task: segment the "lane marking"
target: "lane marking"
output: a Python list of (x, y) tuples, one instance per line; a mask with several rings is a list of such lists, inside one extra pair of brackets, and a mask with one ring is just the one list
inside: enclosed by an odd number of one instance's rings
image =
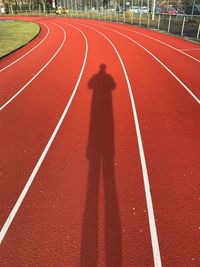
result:
[[(170, 45), (160, 40), (155, 38), (143, 33), (132, 30), (127, 28), (121, 27), (117, 25), (113, 25), (112, 23), (112, 26), (118, 28), (122, 29), (135, 33), (139, 35), (141, 35), (153, 40), (169, 47), (179, 52), (192, 59), (198, 62), (199, 64), (200, 62), (200, 60), (182, 51), (184, 49), (178, 49), (173, 46)], [(98, 25), (98, 23), (94, 23), (97, 25)], [(105, 24), (107, 24), (106, 21)]]
[(123, 36), (128, 39), (132, 42), (136, 44), (144, 50), (150, 55), (159, 63), (176, 79), (185, 89), (193, 98), (199, 105), (200, 103), (200, 99), (185, 85), (171, 70), (160, 60), (152, 53), (147, 49), (136, 41), (131, 38), (128, 36), (119, 32), (104, 26), (99, 25), (99, 27), (101, 27), (107, 29)]
[(5, 103), (0, 107), (0, 111), (1, 111), (17, 97), (31, 82), (46, 68), (56, 56), (59, 52), (63, 46), (65, 42), (66, 38), (66, 34), (63, 28), (57, 24), (56, 23), (52, 23), (55, 24), (60, 28), (61, 28), (64, 33), (64, 37), (62, 42), (60, 46), (56, 52), (50, 59), (36, 74), (14, 95)]
[(87, 39), (84, 33), (73, 25), (70, 25), (75, 28), (81, 33), (84, 38), (85, 42), (85, 47), (86, 45), (84, 59), (80, 73), (77, 81), (71, 96), (59, 120), (48, 142), (41, 155), (32, 172), (28, 180), (21, 193), (14, 206), (0, 232), (0, 244), (1, 244), (10, 226), (24, 199), (27, 194), (29, 189), (33, 182), (51, 146), (65, 118), (71, 104), (75, 95), (84, 71), (88, 54), (88, 44)]
[(47, 33), (44, 38), (45, 39), (43, 39), (35, 46), (30, 50), (20, 57), (11, 63), (4, 67), (5, 68), (0, 69), (0, 73), (4, 71), (5, 70), (19, 61), (30, 53), (34, 50), (40, 45), (41, 45), (48, 36), (49, 34), (49, 27), (42, 23), (40, 24), (43, 24), (47, 29)]
[(154, 213), (152, 200), (149, 181), (146, 162), (145, 157), (142, 141), (141, 133), (140, 131), (139, 122), (137, 114), (136, 107), (133, 95), (131, 86), (126, 69), (123, 62), (121, 57), (117, 49), (109, 38), (101, 32), (89, 26), (83, 24), (77, 23), (83, 26), (87, 27), (97, 32), (101, 35), (110, 43), (117, 55), (123, 69), (128, 88), (129, 93), (131, 101), (132, 107), (133, 116), (136, 129), (136, 132), (139, 150), (141, 165), (143, 176), (144, 186), (147, 205), (149, 224), (150, 228), (150, 232), (152, 247), (153, 252), (154, 264), (157, 267), (162, 267), (158, 240), (156, 226)]

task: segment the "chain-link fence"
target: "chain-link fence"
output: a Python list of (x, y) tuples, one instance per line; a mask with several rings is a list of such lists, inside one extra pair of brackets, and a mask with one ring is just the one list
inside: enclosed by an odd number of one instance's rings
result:
[(53, 9), (51, 7), (41, 8), (36, 7), (34, 8), (29, 6), (29, 8), (14, 8), (11, 10), (7, 10), (6, 12), (0, 13), (1, 17), (9, 15), (14, 15), (18, 16), (22, 15), (37, 16), (58, 16), (74, 18), (90, 19), (108, 21), (140, 26), (143, 27), (150, 28), (184, 37), (188, 37), (200, 42), (200, 16), (194, 15), (178, 14), (174, 15), (164, 14), (165, 13), (155, 14), (152, 18), (152, 14), (150, 12), (142, 13), (144, 12), (136, 13), (129, 11), (117, 11), (113, 9), (107, 9), (97, 10), (93, 9), (87, 10), (81, 10), (75, 9), (69, 10), (65, 8), (61, 8)]

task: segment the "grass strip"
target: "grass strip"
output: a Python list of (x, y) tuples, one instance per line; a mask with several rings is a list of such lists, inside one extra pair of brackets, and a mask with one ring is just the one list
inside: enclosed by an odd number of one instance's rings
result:
[(40, 29), (39, 25), (36, 24), (31, 22), (16, 21), (10, 20), (0, 20), (0, 58), (1, 58), (7, 55), (26, 44), (31, 40), (39, 33)]

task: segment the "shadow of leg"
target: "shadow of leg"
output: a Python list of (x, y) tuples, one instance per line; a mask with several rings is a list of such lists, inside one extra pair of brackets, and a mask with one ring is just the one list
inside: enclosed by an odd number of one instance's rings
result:
[(81, 247), (81, 256), (80, 267), (93, 267), (97, 266), (98, 254), (98, 201), (99, 189), (100, 167), (100, 159), (93, 159), (89, 161), (88, 182), (87, 192), (86, 199), (84, 215), (83, 220), (82, 234)]
[(106, 156), (103, 161), (103, 177), (104, 183), (105, 205), (105, 243), (106, 265), (108, 267), (122, 267), (122, 257), (121, 228), (119, 208), (116, 189), (115, 182), (115, 178), (114, 161), (112, 156), (108, 157)]

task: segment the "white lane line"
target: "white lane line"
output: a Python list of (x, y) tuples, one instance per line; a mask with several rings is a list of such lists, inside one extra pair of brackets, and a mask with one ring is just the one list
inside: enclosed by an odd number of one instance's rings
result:
[(64, 37), (62, 42), (60, 46), (56, 52), (50, 59), (36, 74), (14, 95), (5, 103), (0, 107), (0, 111), (1, 111), (17, 97), (31, 82), (46, 68), (56, 56), (59, 52), (63, 46), (65, 42), (66, 38), (66, 34), (63, 28), (57, 24), (55, 23), (53, 24), (55, 24), (60, 28), (61, 28), (64, 34)]
[[(174, 50), (175, 50), (194, 60), (200, 63), (200, 60), (182, 51), (184, 49), (178, 49), (173, 46), (170, 45), (160, 40), (155, 38), (143, 33), (139, 32), (123, 27), (117, 26), (119, 25), (113, 25), (112, 23), (112, 26), (120, 29), (126, 30), (130, 32), (136, 33), (136, 34), (144, 36), (155, 41), (160, 43), (173, 49)], [(96, 24), (98, 25), (97, 22)]]
[(152, 53), (147, 49), (136, 41), (131, 38), (128, 36), (112, 29), (101, 25), (98, 26), (106, 29), (107, 29), (123, 36), (128, 39), (132, 42), (136, 44), (144, 50), (150, 55), (159, 63), (176, 79), (184, 88), (193, 98), (199, 105), (200, 103), (200, 99), (185, 85), (171, 70), (160, 60)]
[(42, 23), (40, 24), (43, 24), (47, 29), (47, 33), (43, 39), (35, 46), (30, 50), (20, 57), (8, 65), (1, 69), (0, 68), (0, 73), (2, 72), (16, 63), (26, 56), (34, 50), (40, 45), (41, 45), (48, 36), (49, 34), (49, 27)]
[(136, 129), (136, 132), (139, 150), (141, 165), (143, 176), (144, 186), (147, 205), (148, 215), (150, 230), (151, 239), (153, 254), (154, 262), (154, 266), (158, 267), (162, 267), (158, 240), (156, 226), (154, 213), (152, 200), (149, 181), (146, 162), (145, 157), (142, 141), (141, 133), (140, 131), (139, 122), (137, 114), (136, 107), (133, 95), (131, 86), (126, 69), (123, 62), (121, 57), (117, 49), (109, 38), (101, 32), (87, 25), (81, 24), (79, 25), (81, 25), (89, 28), (97, 32), (103, 36), (111, 45), (116, 53), (123, 69), (128, 88), (132, 106), (133, 116)]
[(55, 128), (46, 146), (41, 155), (32, 172), (28, 180), (21, 193), (14, 206), (0, 232), (0, 244), (1, 244), (11, 224), (15, 217), (15, 216), (19, 209), (23, 201), (39, 170), (57, 134), (60, 128), (72, 102), (75, 95), (81, 79), (86, 63), (88, 52), (88, 44), (87, 39), (83, 32), (74, 26), (73, 27), (75, 28), (81, 33), (84, 38), (85, 42), (85, 46), (86, 46), (84, 59), (82, 67), (77, 81), (72, 94), (60, 118), (58, 123)]

